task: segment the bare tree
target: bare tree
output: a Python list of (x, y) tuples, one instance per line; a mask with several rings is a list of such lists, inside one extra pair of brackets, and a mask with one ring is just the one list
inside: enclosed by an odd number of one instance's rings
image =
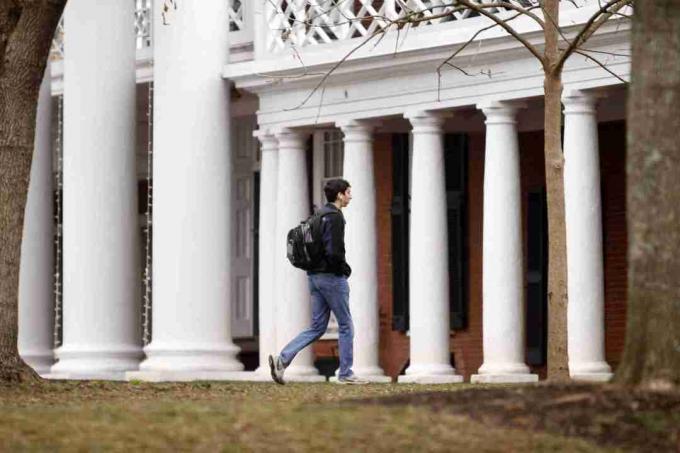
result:
[(23, 222), (34, 143), (34, 133), (38, 93), (44, 72), (53, 35), (67, 0), (3, 0), (0, 4), (0, 235), (0, 351), (0, 381), (18, 381), (38, 376), (19, 358), (17, 342), (18, 326), (18, 278)]
[(628, 110), (629, 123), (627, 159), (627, 214), (629, 233), (628, 323), (624, 356), (614, 379), (620, 383), (662, 389), (680, 386), (680, 148), (678, 144), (678, 132), (680, 123), (680, 3), (674, 0), (658, 0), (637, 3), (634, 19), (632, 38), (633, 57), (632, 76)]
[[(403, 33), (422, 22), (445, 18), (463, 13), (486, 17), (492, 24), (479, 29), (463, 45), (458, 45), (452, 54), (436, 68), (441, 78), (442, 69), (451, 68), (469, 75), (464, 69), (455, 64), (456, 58), (471, 44), (480, 40), (486, 31), (501, 28), (519, 42), (540, 62), (544, 76), (544, 122), (545, 166), (547, 197), (549, 249), (548, 284), (548, 378), (552, 380), (564, 380), (569, 379), (567, 349), (567, 265), (564, 190), (564, 162), (561, 139), (561, 116), (562, 74), (565, 63), (572, 55), (578, 54), (590, 60), (620, 80), (626, 82), (599, 61), (597, 53), (585, 48), (585, 44), (600, 27), (613, 17), (628, 18), (634, 0), (598, 0), (596, 12), (574, 33), (567, 34), (560, 25), (560, 0), (445, 0), (419, 3), (428, 7), (415, 9), (412, 2), (397, 0), (403, 9), (399, 17), (395, 18), (384, 15), (371, 15), (368, 20), (379, 21), (382, 25), (336, 63), (323, 77), (301, 104), (308, 102), (314, 93), (323, 89), (330, 75), (359, 49), (375, 38), (382, 39), (390, 29)], [(543, 33), (543, 41), (539, 44), (531, 41), (513, 27), (513, 21), (519, 17), (529, 18), (539, 26)], [(328, 10), (320, 14), (329, 14), (336, 10), (347, 21), (367, 21), (366, 17), (357, 18), (347, 14), (341, 5), (355, 0), (333, 0)], [(303, 23), (305, 27), (316, 27), (314, 17), (301, 21), (295, 17), (290, 19), (291, 29), (283, 32), (294, 31), (295, 25)], [(575, 7), (579, 7), (575, 1), (567, 1)]]

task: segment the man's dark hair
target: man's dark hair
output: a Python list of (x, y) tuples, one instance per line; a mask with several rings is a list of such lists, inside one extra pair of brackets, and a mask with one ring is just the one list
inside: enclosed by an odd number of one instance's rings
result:
[(324, 191), (327, 201), (331, 203), (336, 201), (338, 193), (345, 193), (350, 186), (349, 182), (343, 179), (333, 179), (328, 181), (327, 181), (324, 187)]

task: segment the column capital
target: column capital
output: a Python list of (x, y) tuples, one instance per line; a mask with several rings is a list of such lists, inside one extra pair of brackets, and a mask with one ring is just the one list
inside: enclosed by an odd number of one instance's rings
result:
[(278, 142), (277, 138), (274, 133), (270, 130), (266, 129), (260, 129), (253, 131), (253, 136), (259, 140), (262, 145), (262, 152), (271, 151), (276, 151), (278, 148)]
[(564, 114), (596, 114), (596, 104), (599, 97), (602, 97), (598, 94), (579, 90), (565, 90), (562, 97), (562, 103), (564, 106)]
[(344, 142), (363, 142), (372, 140), (372, 133), (377, 123), (367, 120), (344, 120), (336, 122), (336, 126), (339, 127), (344, 135)]
[(441, 133), (445, 119), (453, 115), (452, 113), (444, 111), (412, 111), (404, 113), (404, 118), (409, 120), (413, 128), (413, 133)]
[(304, 147), (305, 141), (309, 135), (309, 131), (284, 127), (273, 130), (273, 133), (279, 144), (279, 149), (289, 147)]
[(486, 124), (515, 124), (517, 111), (526, 107), (526, 103), (519, 101), (508, 101), (486, 100), (477, 104), (477, 108), (483, 112), (486, 118)]

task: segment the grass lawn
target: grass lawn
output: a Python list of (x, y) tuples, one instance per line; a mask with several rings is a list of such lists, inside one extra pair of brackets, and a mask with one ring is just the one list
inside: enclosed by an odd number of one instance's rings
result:
[[(621, 447), (637, 449), (640, 445), (609, 442), (582, 430), (565, 431), (548, 423), (535, 424), (529, 415), (542, 412), (532, 409), (532, 398), (554, 398), (539, 394), (549, 386), (487, 388), (467, 385), (433, 386), (393, 384), (389, 385), (341, 386), (334, 384), (289, 384), (283, 387), (268, 383), (204, 383), (158, 384), (91, 382), (48, 382), (36, 385), (0, 386), (0, 451), (129, 451), (133, 450), (168, 451), (188, 450), (209, 451), (448, 451), (615, 451)], [(665, 406), (646, 409), (643, 402), (638, 411), (640, 429), (651, 435), (668, 439), (669, 445), (677, 440), (675, 429), (680, 425), (680, 416)], [(583, 394), (602, 394), (601, 387), (556, 389), (558, 407), (586, 407)], [(617, 412), (594, 409), (592, 420), (596, 426), (618, 425)], [(673, 394), (671, 400), (680, 413), (680, 395)]]

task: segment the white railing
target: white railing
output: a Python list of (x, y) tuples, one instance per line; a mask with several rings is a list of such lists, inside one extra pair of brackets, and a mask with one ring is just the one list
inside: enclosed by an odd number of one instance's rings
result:
[[(264, 0), (265, 23), (267, 27), (266, 52), (275, 53), (288, 47), (299, 47), (323, 44), (344, 40), (369, 36), (389, 26), (397, 19), (417, 18), (417, 20), (409, 22), (409, 27), (421, 27), (446, 22), (461, 20), (478, 15), (469, 10), (455, 11), (451, 0)], [(529, 6), (537, 4), (537, 0), (510, 0), (510, 3), (520, 6)], [(473, 0), (478, 3), (487, 3), (494, 0)], [(490, 12), (497, 12), (504, 8), (492, 8)]]
[[(253, 40), (254, 2), (261, 2), (264, 26), (262, 43), (265, 53), (277, 53), (287, 48), (311, 46), (370, 36), (392, 24), (394, 20), (418, 16), (416, 21), (409, 21), (408, 27), (420, 27), (470, 18), (477, 15), (468, 10), (455, 11), (451, 0), (226, 0), (228, 4), (228, 26), (232, 35), (230, 39), (232, 46), (252, 45)], [(137, 50), (143, 50), (152, 47), (152, 0), (127, 0), (135, 2), (134, 22)], [(51, 60), (63, 60), (64, 52), (63, 43), (64, 29), (62, 20), (57, 28), (51, 50)], [(527, 6), (536, 4), (538, 0), (508, 0), (518, 6)], [(473, 0), (478, 3), (487, 3), (495, 0)]]
[(229, 6), (227, 11), (228, 15), (229, 25), (230, 32), (238, 32), (246, 29), (245, 7), (244, 2), (248, 0), (229, 0)]
[(135, 0), (135, 16), (134, 21), (136, 36), (136, 48), (139, 50), (151, 47), (152, 45), (152, 17), (151, 13), (152, 7), (152, 0)]
[[(134, 24), (136, 36), (136, 45), (137, 51), (152, 47), (152, 15), (151, 17), (152, 0), (133, 0), (135, 4)], [(64, 56), (64, 27), (63, 16), (57, 27), (52, 43), (50, 54), (50, 60), (61, 60)]]
[(51, 47), (50, 52), (50, 59), (51, 61), (63, 59), (64, 55), (64, 46), (63, 42), (64, 36), (64, 31), (63, 16), (58, 24), (53, 38)]

